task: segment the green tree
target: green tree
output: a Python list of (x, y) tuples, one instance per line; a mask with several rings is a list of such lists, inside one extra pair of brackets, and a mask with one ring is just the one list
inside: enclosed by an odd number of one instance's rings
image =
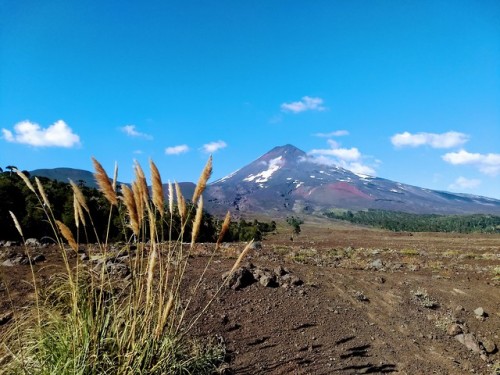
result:
[(12, 172), (17, 169), (17, 167), (12, 165), (8, 165), (7, 167), (6, 165), (6, 169), (10, 171), (10, 175), (12, 175)]
[(291, 216), (292, 217), (287, 217), (286, 220), (287, 224), (291, 226), (292, 228), (292, 234), (291, 238), (292, 242), (294, 238), (294, 235), (299, 235), (301, 231), (301, 229), (300, 225), (304, 223), (305, 222), (301, 219), (297, 217)]

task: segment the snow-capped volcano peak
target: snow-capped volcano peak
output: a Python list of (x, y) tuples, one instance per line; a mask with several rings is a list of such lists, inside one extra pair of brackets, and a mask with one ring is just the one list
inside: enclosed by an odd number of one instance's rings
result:
[(225, 212), (228, 205), (237, 211), (299, 211), (320, 212), (334, 208), (342, 208), (354, 210), (371, 208), (398, 211), (421, 213), (489, 213), (500, 214), (500, 201), (487, 198), (433, 191), (363, 174), (355, 173), (336, 165), (321, 164), (293, 145), (285, 145), (274, 148), (251, 163), (210, 185), (207, 193), (211, 206), (218, 207)]

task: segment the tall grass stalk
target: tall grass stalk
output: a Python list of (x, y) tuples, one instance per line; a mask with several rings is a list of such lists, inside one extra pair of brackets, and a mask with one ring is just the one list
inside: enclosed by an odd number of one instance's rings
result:
[[(71, 229), (53, 217), (48, 198), (40, 181), (36, 179), (37, 190), (32, 184), (27, 186), (37, 197), (54, 231), (66, 271), (56, 276), (50, 286), (42, 291), (37, 290), (36, 322), (17, 319), (7, 346), (13, 354), (5, 367), (8, 374), (213, 374), (224, 357), (224, 349), (220, 344), (194, 341), (188, 334), (214, 301), (231, 275), (226, 278), (209, 301), (196, 313), (188, 314), (190, 303), (198, 297), (199, 286), (204, 284), (209, 266), (229, 225), (231, 216), (227, 215), (211, 256), (195, 284), (191, 286), (186, 284), (186, 275), (202, 221), (203, 200), (202, 195), (212, 170), (211, 157), (201, 175), (194, 194), (197, 212), (190, 212), (178, 183), (168, 185), (168, 210), (165, 206), (160, 175), (154, 163), (150, 162), (153, 190), (150, 198), (143, 170), (137, 162), (134, 167), (135, 179), (131, 186), (122, 185), (120, 195), (116, 191), (117, 167), (112, 184), (100, 163), (92, 158), (99, 187), (110, 204), (110, 213), (114, 206), (123, 223), (127, 223), (128, 239), (119, 253), (129, 255), (125, 261), (131, 271), (127, 279), (120, 279), (112, 274), (112, 259), (118, 257), (108, 249), (109, 220), (104, 243), (98, 242), (101, 253), (95, 255), (102, 258), (100, 267), (80, 261), (76, 255), (70, 257), (65, 242), (70, 245), (70, 252), (77, 252), (80, 246)], [(78, 233), (80, 225), (87, 228), (84, 212), (90, 217), (84, 197), (78, 187), (71, 182), (74, 194), (74, 217)], [(175, 204), (180, 217), (180, 233), (178, 238), (171, 238)], [(164, 225), (169, 225), (169, 239), (164, 242), (158, 230)], [(189, 245), (183, 245), (187, 224), (193, 222)], [(250, 248), (250, 243), (243, 251), (230, 271), (234, 272)], [(36, 273), (32, 267), (32, 276), (36, 288)], [(14, 220), (21, 235), (22, 231), (18, 222)], [(90, 222), (96, 234), (96, 229), (90, 218)]]

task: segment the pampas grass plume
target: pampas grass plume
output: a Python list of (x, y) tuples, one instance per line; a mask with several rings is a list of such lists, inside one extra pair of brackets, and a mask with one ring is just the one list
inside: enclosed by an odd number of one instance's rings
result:
[(26, 185), (32, 192), (36, 194), (35, 188), (33, 186), (31, 182), (27, 177), (25, 174), (20, 171), (16, 169), (16, 174), (24, 181)]
[(212, 156), (210, 156), (200, 176), (194, 192), (193, 194), (192, 201), (193, 203), (197, 201), (200, 195), (202, 194), (206, 187), (207, 182), (209, 179), (212, 173)]
[(39, 192), (42, 197), (44, 204), (47, 208), (50, 208), (50, 203), (45, 193), (43, 186), (37, 176), (35, 179)]
[(177, 199), (177, 203), (179, 214), (181, 218), (181, 221), (183, 224), (186, 217), (186, 203), (181, 190), (180, 185), (176, 182), (175, 181), (175, 186)]
[(87, 213), (90, 214), (90, 211), (87, 205), (86, 200), (83, 194), (78, 186), (70, 179), (69, 180), (69, 181), (74, 193), (74, 196), (78, 202), (80, 206), (84, 208)]
[(123, 199), (125, 206), (126, 206), (130, 221), (130, 226), (135, 235), (138, 236), (140, 229), (139, 220), (137, 210), (136, 202), (134, 198), (134, 194), (132, 190), (126, 185), (122, 183), (121, 187)]
[(161, 217), (163, 217), (165, 212), (164, 207), (164, 201), (163, 186), (160, 173), (159, 173), (158, 169), (155, 164), (151, 159), (150, 161), (151, 176), (152, 188), (152, 197), (153, 203), (158, 211), (160, 212)]
[(169, 209), (170, 215), (173, 215), (174, 205), (174, 191), (172, 183), (169, 180), (168, 185), (168, 192), (169, 198), (168, 196)]
[(193, 225), (192, 232), (191, 247), (193, 247), (195, 243), (198, 236), (201, 224), (203, 213), (203, 196), (200, 196), (198, 201), (197, 208)]
[(117, 205), (118, 201), (115, 190), (114, 191), (113, 186), (107, 174), (101, 164), (93, 157), (92, 158), (94, 168), (96, 172), (94, 175), (100, 191), (101, 191), (109, 202), (113, 205)]
[(65, 224), (58, 220), (56, 220), (56, 223), (62, 235), (68, 242), (71, 248), (76, 252), (78, 251), (78, 246), (70, 230)]
[(15, 215), (12, 211), (9, 211), (10, 214), (14, 222), (15, 226), (17, 230), (21, 236), (21, 237), (25, 237), (23, 235), (22, 229), (18, 221), (16, 216)]
[(216, 245), (218, 247), (222, 241), (224, 237), (224, 236), (229, 228), (230, 224), (231, 215), (229, 211), (228, 210), (226, 214), (217, 240)]

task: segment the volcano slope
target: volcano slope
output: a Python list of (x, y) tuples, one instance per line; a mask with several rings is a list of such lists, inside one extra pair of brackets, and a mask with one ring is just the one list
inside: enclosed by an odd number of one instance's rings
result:
[[(426, 374), (496, 374), (500, 367), (500, 356), (496, 347), (500, 346), (500, 235), (469, 235), (426, 233), (396, 233), (316, 220), (302, 224), (302, 233), (291, 242), (289, 228), (283, 226), (262, 241), (262, 247), (251, 251), (242, 265), (258, 279), (225, 288), (195, 329), (195, 336), (216, 336), (227, 345), (228, 359), (221, 372), (240, 374), (348, 374), (375, 373)], [(0, 336), (15, 323), (15, 317), (9, 318), (11, 312), (33, 307), (33, 291), (29, 283), (31, 276), (27, 265), (3, 266), (0, 293)], [(196, 312), (221, 284), (221, 275), (231, 267), (244, 244), (226, 244), (212, 263), (200, 299), (190, 307)], [(38, 278), (44, 280), (61, 267), (58, 250), (48, 247), (35, 250), (46, 258), (34, 266)], [(199, 244), (197, 254), (191, 258), (186, 287), (196, 282), (206, 262), (210, 244)], [(20, 248), (0, 248), (1, 262), (24, 250)], [(272, 282), (264, 278), (271, 275)]]

